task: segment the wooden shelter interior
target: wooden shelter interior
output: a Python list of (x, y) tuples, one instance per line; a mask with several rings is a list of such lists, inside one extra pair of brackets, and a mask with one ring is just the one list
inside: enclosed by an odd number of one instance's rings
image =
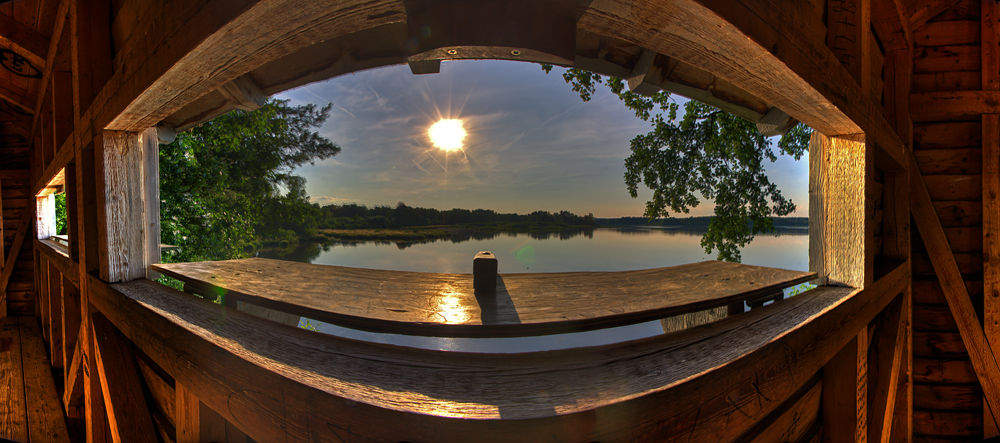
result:
[[(0, 265), (0, 441), (31, 442), (513, 441), (968, 442), (997, 436), (1000, 401), (1000, 256), (1000, 165), (1000, 6), (996, 0), (342, 0), (15, 0), (0, 2), (0, 179), (3, 248)], [(763, 306), (750, 300), (760, 294), (729, 286), (747, 267), (721, 267), (701, 275), (725, 292), (698, 290), (685, 308), (637, 308), (628, 319), (600, 314), (586, 328), (708, 309), (725, 310), (724, 319), (641, 340), (583, 348), (503, 355), (435, 351), (357, 341), (302, 330), (255, 312), (253, 304), (353, 321), (358, 328), (432, 335), (454, 330), (466, 336), (548, 333), (516, 328), (435, 328), (405, 319), (346, 316), (301, 301), (293, 286), (271, 298), (236, 286), (198, 285), (197, 268), (156, 268), (191, 278), (190, 292), (231, 291), (232, 298), (219, 305), (147, 279), (160, 257), (157, 149), (181, 132), (235, 109), (254, 110), (271, 94), (350, 72), (407, 63), (415, 74), (434, 75), (448, 59), (502, 59), (570, 66), (628, 79), (629, 88), (644, 94), (664, 89), (715, 105), (775, 134), (800, 121), (815, 130), (810, 143), (810, 271), (819, 288)], [(69, 231), (66, 245), (54, 241), (52, 194), (66, 193)], [(584, 313), (601, 307), (596, 288), (568, 299)], [(570, 278), (550, 276), (531, 284), (581, 286)], [(218, 266), (205, 271), (252, 279)]]

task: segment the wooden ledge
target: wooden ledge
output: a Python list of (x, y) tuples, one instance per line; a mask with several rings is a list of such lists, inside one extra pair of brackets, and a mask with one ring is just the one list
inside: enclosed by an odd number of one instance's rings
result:
[(79, 269), (78, 264), (70, 259), (67, 247), (52, 240), (41, 240), (35, 239), (34, 242), (35, 249), (49, 262), (57, 268), (59, 272), (76, 286), (79, 287)]
[(713, 261), (641, 271), (508, 274), (498, 276), (495, 294), (473, 291), (473, 275), (390, 271), (309, 264), (265, 259), (245, 259), (214, 262), (182, 263), (152, 265), (154, 270), (183, 281), (190, 290), (203, 295), (224, 294), (228, 306), (236, 300), (345, 327), (373, 332), (446, 337), (513, 337), (578, 332), (634, 324), (723, 306), (774, 294), (785, 288), (814, 279), (817, 274)]
[(288, 328), (143, 280), (110, 286), (89, 275), (93, 304), (158, 365), (198, 394), (203, 402), (259, 441), (300, 440), (318, 434), (340, 440), (351, 434), (377, 440), (498, 441), (556, 435), (574, 441), (663, 440), (672, 435), (691, 435), (693, 441), (733, 439), (775, 410), (781, 402), (807, 382), (853, 336), (905, 288), (909, 278), (908, 265), (903, 264), (865, 290), (823, 287), (779, 303), (683, 332), (599, 347), (519, 354), (495, 355), (423, 350), (357, 341)]

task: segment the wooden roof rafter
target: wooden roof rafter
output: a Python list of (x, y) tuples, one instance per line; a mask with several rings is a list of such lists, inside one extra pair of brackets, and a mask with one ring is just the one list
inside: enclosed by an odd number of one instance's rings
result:
[(909, 18), (910, 25), (910, 29), (915, 29), (919, 28), (925, 24), (931, 19), (959, 3), (962, 0), (915, 0), (910, 8), (911, 14)]
[(46, 36), (24, 25), (13, 18), (6, 15), (0, 14), (0, 41), (7, 43), (20, 55), (25, 58), (37, 67), (43, 66), (45, 62), (49, 49), (50, 39)]

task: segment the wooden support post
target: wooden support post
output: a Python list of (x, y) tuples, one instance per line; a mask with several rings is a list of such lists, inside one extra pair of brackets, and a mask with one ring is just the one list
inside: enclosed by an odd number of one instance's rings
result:
[(247, 441), (246, 434), (228, 422), (220, 415), (200, 401), (197, 396), (180, 383), (175, 383), (176, 403), (176, 443), (227, 442), (242, 443)]
[(867, 424), (868, 410), (867, 362), (868, 356), (868, 329), (864, 326), (851, 341), (823, 367), (823, 441), (832, 443), (852, 441), (862, 443), (867, 441), (868, 433)]
[(99, 443), (111, 442), (111, 438), (102, 387), (102, 380), (96, 355), (94, 334), (90, 319), (86, 318), (86, 328), (83, 335), (86, 340), (83, 346), (86, 354), (83, 359), (85, 413), (86, 441), (90, 443), (101, 442)]
[(876, 320), (875, 335), (871, 337), (872, 345), (869, 351), (869, 373), (868, 398), (869, 402), (868, 441), (872, 443), (886, 443), (890, 441), (895, 408), (897, 402), (899, 369), (904, 356), (904, 344), (906, 325), (903, 315), (905, 294), (901, 294), (885, 308), (883, 312)]
[(50, 261), (48, 265), (49, 292), (47, 301), (49, 310), (48, 319), (49, 354), (51, 357), (51, 366), (54, 368), (63, 368), (63, 333), (62, 326), (64, 321), (63, 317), (62, 306), (63, 291), (62, 286), (63, 278), (55, 264)]
[(76, 178), (77, 171), (75, 163), (71, 163), (66, 166), (65, 173), (66, 203), (66, 213), (67, 233), (69, 240), (69, 258), (75, 262), (79, 262), (80, 225), (78, 222), (78, 186)]
[(827, 45), (833, 52), (837, 58), (861, 87), (861, 91), (867, 92), (871, 90), (871, 66), (870, 62), (871, 38), (870, 26), (871, 14), (871, 5), (870, 0), (829, 0), (827, 4), (828, 23), (827, 34)]
[(145, 277), (145, 240), (143, 184), (142, 173), (143, 151), (138, 132), (105, 131), (95, 141), (98, 188), (98, 248), (101, 278), (108, 282), (125, 282)]
[(41, 326), (42, 337), (47, 340), (48, 328), (48, 319), (49, 311), (48, 306), (49, 296), (49, 286), (51, 281), (48, 277), (49, 268), (47, 258), (39, 257), (39, 267), (34, 270), (39, 276), (39, 283), (38, 292), (36, 295), (37, 301), (40, 307), (40, 314), (39, 319)]
[(874, 178), (874, 149), (866, 143), (863, 135), (833, 138), (814, 132), (810, 141), (810, 220), (816, 220), (810, 227), (810, 270), (818, 273), (823, 284), (840, 285), (858, 288), (863, 288), (871, 284), (873, 278), (874, 258), (873, 236), (874, 232), (874, 200), (871, 191)]
[(895, 443), (908, 443), (913, 441), (912, 421), (913, 421), (912, 356), (912, 284), (907, 287), (903, 297), (904, 302), (902, 309), (901, 319), (903, 323), (902, 344), (898, 346), (902, 347), (903, 357), (900, 362), (896, 398), (896, 408), (893, 418), (890, 442)]
[[(1000, 349), (1000, 236), (1000, 173), (1000, 114), (983, 114), (982, 119), (982, 192), (983, 218), (982, 226), (983, 238), (983, 274), (984, 296), (983, 300), (984, 330), (988, 344), (994, 349)], [(1000, 91), (1000, 8), (996, 1), (981, 0), (981, 35), (982, 89), (988, 91)], [(988, 405), (984, 402), (983, 438), (989, 438), (1000, 435), (1000, 430)], [(999, 405), (991, 405), (995, 410)]]
[(986, 396), (988, 407), (996, 418), (996, 411), (1000, 406), (1000, 368), (997, 364), (993, 351), (982, 328), (959, 269), (915, 159), (911, 156), (910, 176), (911, 182), (911, 211), (931, 260), (934, 270), (957, 325), (963, 342), (968, 352), (974, 369)]
[(126, 442), (157, 442), (155, 429), (143, 391), (140, 373), (130, 343), (114, 325), (98, 312), (93, 312), (90, 319), (95, 341), (95, 350), (106, 411), (113, 441), (117, 443)]
[(159, 146), (157, 128), (151, 127), (142, 133), (141, 140), (143, 159), (142, 169), (143, 175), (143, 198), (145, 235), (144, 268), (146, 272), (146, 277), (150, 279), (157, 279), (161, 275), (150, 270), (150, 265), (160, 263), (161, 254), (160, 247), (161, 242), (159, 192), (159, 175), (158, 158)]
[(74, 351), (77, 347), (78, 333), (81, 324), (79, 300), (79, 294), (77, 289), (66, 276), (62, 276), (62, 304), (61, 309), (63, 322), (61, 329), (63, 334), (62, 343), (62, 360), (64, 363), (64, 385), (67, 390), (71, 389), (69, 381), (72, 360)]

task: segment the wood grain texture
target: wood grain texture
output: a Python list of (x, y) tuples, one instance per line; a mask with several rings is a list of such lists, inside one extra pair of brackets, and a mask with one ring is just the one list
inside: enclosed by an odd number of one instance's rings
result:
[(176, 429), (177, 443), (198, 443), (208, 441), (222, 443), (243, 443), (247, 441), (247, 436), (230, 424), (220, 415), (202, 403), (195, 394), (180, 384), (176, 384), (176, 398), (177, 424)]
[(929, 23), (913, 32), (914, 43), (921, 46), (944, 46), (977, 44), (981, 41), (980, 28), (981, 28), (980, 21), (967, 20), (965, 21), (942, 21)]
[(51, 365), (55, 368), (61, 368), (64, 366), (63, 361), (63, 335), (62, 326), (63, 322), (62, 305), (62, 299), (63, 293), (62, 284), (63, 278), (55, 266), (48, 264), (49, 268), (47, 272), (47, 276), (49, 280), (49, 292), (47, 304), (48, 312), (48, 325), (49, 351)]
[(914, 433), (938, 436), (974, 436), (981, 437), (983, 431), (982, 424), (982, 414), (977, 412), (929, 411), (915, 410), (914, 415)]
[(957, 0), (917, 0), (912, 2), (908, 9), (910, 12), (910, 22), (913, 29), (919, 28), (930, 20), (952, 7), (960, 1)]
[(63, 413), (44, 345), (36, 321), (31, 318), (21, 318), (22, 347), (24, 375), (24, 392), (27, 400), (27, 415), (31, 441), (60, 442), (70, 443), (70, 438)]
[(815, 274), (718, 262), (708, 262), (642, 271), (578, 273), (512, 274), (499, 275), (496, 296), (476, 295), (473, 291), (471, 274), (438, 274), (376, 270), (307, 264), (265, 259), (243, 259), (215, 262), (159, 264), (154, 269), (191, 285), (207, 294), (224, 293), (226, 298), (244, 301), (264, 307), (363, 330), (422, 335), (479, 337), (529, 335), (586, 330), (653, 320), (667, 316), (703, 310), (774, 293), (782, 288), (815, 278)]
[[(842, 138), (830, 137), (814, 132), (810, 141), (811, 199), (810, 218), (815, 220), (822, 232), (810, 235), (810, 268), (829, 284), (860, 287), (870, 284), (873, 274), (874, 247), (872, 247), (874, 231), (873, 151), (869, 149), (863, 137)], [(812, 162), (824, 162), (820, 166)]]
[(61, 276), (63, 292), (61, 299), (61, 315), (62, 346), (60, 351), (64, 365), (63, 380), (65, 381), (64, 386), (72, 386), (68, 381), (70, 377), (69, 373), (74, 351), (77, 346), (78, 335), (81, 323), (81, 314), (78, 289), (65, 276)]
[(904, 294), (889, 304), (875, 321), (875, 328), (871, 338), (871, 346), (868, 350), (868, 364), (867, 399), (870, 403), (868, 409), (868, 441), (889, 443), (893, 430), (893, 420), (896, 409), (900, 370), (907, 353), (905, 340), (906, 326)]
[(963, 384), (959, 385), (953, 384), (946, 385), (926, 384), (917, 384), (914, 388), (914, 396), (917, 401), (913, 407), (924, 409), (951, 410), (975, 410), (983, 408), (983, 396), (981, 387), (977, 384)]
[(101, 379), (101, 386), (112, 438), (115, 443), (130, 442), (147, 442), (156, 443), (156, 433), (142, 387), (140, 373), (129, 342), (101, 313), (93, 313), (90, 319), (93, 330), (98, 369)]
[(100, 272), (102, 279), (111, 282), (123, 282), (145, 277), (145, 235), (143, 181), (142, 173), (143, 149), (137, 133), (113, 131), (105, 131), (100, 142), (97, 169), (101, 177), (99, 181), (98, 204)]
[(142, 191), (144, 235), (143, 242), (144, 246), (143, 267), (147, 278), (154, 279), (159, 278), (159, 274), (151, 271), (148, 266), (160, 262), (161, 257), (160, 246), (161, 235), (160, 228), (160, 208), (159, 201), (160, 197), (159, 176), (159, 145), (156, 133), (156, 128), (152, 127), (144, 131), (140, 136), (140, 143), (142, 151)]
[[(400, 348), (345, 340), (291, 328), (278, 328), (267, 322), (142, 280), (110, 287), (91, 277), (92, 300), (130, 339), (175, 378), (196, 392), (202, 401), (260, 441), (303, 438), (307, 427), (329, 438), (345, 438), (350, 423), (350, 436), (389, 440), (482, 441), (541, 440), (553, 430), (568, 440), (666, 439), (683, 435), (696, 441), (732, 439), (770, 411), (816, 371), (905, 286), (909, 276), (904, 263), (855, 297), (849, 289), (825, 288), (743, 314), (710, 326), (641, 342), (547, 353), (499, 355), (458, 354)], [(605, 378), (627, 367), (648, 364), (643, 378)], [(764, 330), (780, 317), (781, 340), (773, 343)], [(794, 363), (773, 357), (780, 348), (792, 352)], [(285, 400), (261, 393), (283, 390)], [(551, 370), (522, 372), (515, 367), (547, 368)], [(812, 320), (788, 331), (788, 325), (807, 318)], [(523, 418), (524, 420), (465, 420), (475, 418)], [(666, 343), (684, 339), (683, 351)], [(722, 332), (740, 324), (737, 336)], [(288, 410), (282, 419), (267, 411)], [(679, 398), (701, 399), (686, 402), (666, 401)], [(741, 357), (733, 361), (714, 352)], [(706, 373), (703, 363), (716, 367)], [(592, 413), (606, 418), (595, 422)], [(400, 363), (412, 368), (400, 372)], [(616, 387), (612, 391), (591, 386)]]
[[(980, 324), (975, 310), (970, 299), (959, 269), (940, 224), (936, 217), (925, 182), (917, 171), (916, 160), (911, 158), (911, 210), (926, 247), (930, 254), (931, 261), (961, 334), (961, 338), (967, 348), (974, 367), (986, 394), (990, 405), (1000, 405), (1000, 369), (997, 365), (993, 352)], [(914, 354), (917, 355), (917, 347), (920, 342), (914, 333)]]
[(914, 359), (914, 383), (978, 383), (978, 379), (970, 361), (966, 359), (915, 358)]
[(777, 411), (779, 413), (762, 421), (761, 424), (766, 425), (762, 431), (746, 441), (763, 443), (780, 441), (781, 442), (798, 442), (807, 437), (809, 432), (817, 422), (820, 412), (823, 383), (818, 378), (815, 382), (805, 385), (802, 395), (794, 396), (788, 400), (789, 405)]
[(914, 124), (914, 150), (929, 149), (943, 149), (956, 148), (981, 149), (982, 137), (981, 118), (977, 116), (973, 121), (938, 122)]
[(823, 367), (823, 390), (825, 394), (822, 399), (822, 420), (826, 427), (823, 438), (827, 442), (836, 442), (849, 441), (866, 442), (868, 437), (868, 351), (869, 339), (867, 326), (839, 352)]
[[(6, 300), (6, 292), (12, 274), (16, 265), (25, 238), (33, 217), (34, 211), (29, 207), (22, 210), (21, 218), (20, 218), (15, 236), (4, 263), (2, 274), (0, 274), (0, 304)], [(6, 312), (0, 312), (0, 317), (5, 316)]]
[(927, 92), (910, 95), (910, 112), (914, 122), (940, 121), (947, 120), (967, 120), (971, 118), (978, 118), (983, 114), (993, 114), (1000, 113), (1000, 91), (949, 91), (945, 92)]
[(19, 320), (17, 317), (0, 318), (0, 438), (19, 442), (28, 441), (28, 422), (26, 412), (22, 364), (22, 355)]
[(901, 0), (874, 0), (871, 5), (872, 25), (876, 31), (883, 46), (888, 50), (904, 50), (913, 46), (913, 35), (908, 17)]

